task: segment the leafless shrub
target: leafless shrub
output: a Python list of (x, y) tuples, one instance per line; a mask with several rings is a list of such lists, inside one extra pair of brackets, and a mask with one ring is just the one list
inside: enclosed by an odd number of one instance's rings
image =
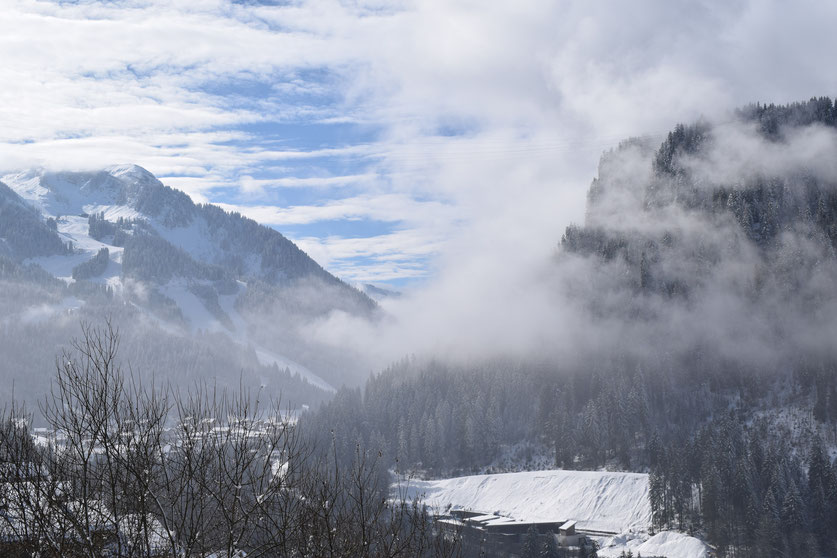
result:
[(0, 548), (4, 555), (149, 557), (154, 556), (290, 556), (344, 557), (457, 556), (458, 546), (439, 537), (422, 503), (391, 493), (386, 475), (382, 474), (379, 457), (358, 446), (351, 464), (341, 464), (335, 448), (313, 448), (290, 413), (275, 402), (266, 403), (243, 386), (234, 394), (203, 384), (184, 392), (165, 384), (143, 383), (131, 370), (125, 371), (118, 363), (119, 334), (108, 322), (100, 328), (82, 324), (82, 337), (58, 358), (56, 380), (39, 408), (48, 425), (48, 436), (32, 437), (30, 415), (13, 401), (0, 416)]

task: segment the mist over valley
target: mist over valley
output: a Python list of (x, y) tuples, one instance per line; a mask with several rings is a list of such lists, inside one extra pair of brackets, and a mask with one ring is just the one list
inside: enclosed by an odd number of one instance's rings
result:
[(837, 78), (831, 71), (836, 8), (821, 2), (513, 2), (345, 0), (171, 2), (12, 0), (0, 21), (0, 393), (0, 556), (115, 558), (432, 558), (584, 558), (837, 557)]

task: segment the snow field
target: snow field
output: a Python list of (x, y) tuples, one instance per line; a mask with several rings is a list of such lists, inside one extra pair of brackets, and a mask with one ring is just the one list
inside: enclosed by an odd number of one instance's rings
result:
[(556, 521), (577, 520), (579, 529), (615, 533), (648, 531), (651, 521), (651, 511), (648, 496), (648, 474), (589, 471), (550, 470), (460, 477), (449, 479), (425, 481), (412, 481), (408, 487), (411, 497), (422, 496), (427, 504), (441, 513), (449, 507), (507, 516), (520, 521)]
[(648, 531), (651, 525), (651, 511), (648, 496), (648, 474), (592, 471), (546, 470), (538, 471), (470, 476), (428, 481), (415, 480), (407, 482), (406, 495), (410, 498), (421, 497), (436, 513), (443, 514), (451, 508), (504, 516), (510, 521), (544, 522), (576, 520), (578, 530), (620, 533), (610, 537), (593, 537), (600, 544), (599, 557), (618, 557), (623, 552), (631, 551), (634, 556), (678, 558), (708, 558), (708, 546), (699, 539), (678, 532), (664, 531), (649, 538)]
[(598, 555), (603, 558), (615, 558), (620, 556), (622, 552), (632, 552), (633, 556), (676, 558), (707, 558), (710, 550), (704, 542), (696, 538), (680, 533), (669, 531), (663, 531), (649, 538), (639, 537), (631, 539), (625, 536), (615, 537), (602, 543)]

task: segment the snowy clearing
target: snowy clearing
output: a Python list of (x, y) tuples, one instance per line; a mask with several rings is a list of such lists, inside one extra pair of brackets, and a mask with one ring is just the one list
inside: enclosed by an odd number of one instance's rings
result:
[(704, 542), (696, 538), (680, 533), (669, 531), (663, 531), (649, 538), (642, 536), (635, 538), (619, 536), (605, 540), (601, 545), (598, 555), (603, 558), (619, 557), (621, 553), (630, 551), (633, 556), (653, 557), (658, 556), (663, 556), (667, 558), (707, 558), (710, 550)]
[(619, 472), (551, 470), (487, 475), (480, 475), (428, 481), (410, 481), (407, 489), (410, 497), (422, 496), (427, 504), (441, 513), (449, 507), (502, 515), (521, 521), (554, 521), (577, 520), (579, 529), (615, 533), (648, 531), (651, 521), (651, 511), (648, 496), (648, 474)]

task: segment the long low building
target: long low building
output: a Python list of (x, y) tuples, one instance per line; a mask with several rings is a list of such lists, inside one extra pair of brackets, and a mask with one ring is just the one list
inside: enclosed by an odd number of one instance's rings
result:
[(575, 531), (575, 521), (559, 522), (526, 522), (492, 514), (483, 514), (462, 510), (452, 510), (449, 515), (438, 516), (434, 519), (442, 534), (449, 540), (460, 540), (464, 557), (505, 558), (521, 556), (527, 544), (534, 544), (538, 549), (552, 548), (557, 552), (559, 547), (564, 549), (563, 556), (587, 556), (594, 543), (590, 537)]

